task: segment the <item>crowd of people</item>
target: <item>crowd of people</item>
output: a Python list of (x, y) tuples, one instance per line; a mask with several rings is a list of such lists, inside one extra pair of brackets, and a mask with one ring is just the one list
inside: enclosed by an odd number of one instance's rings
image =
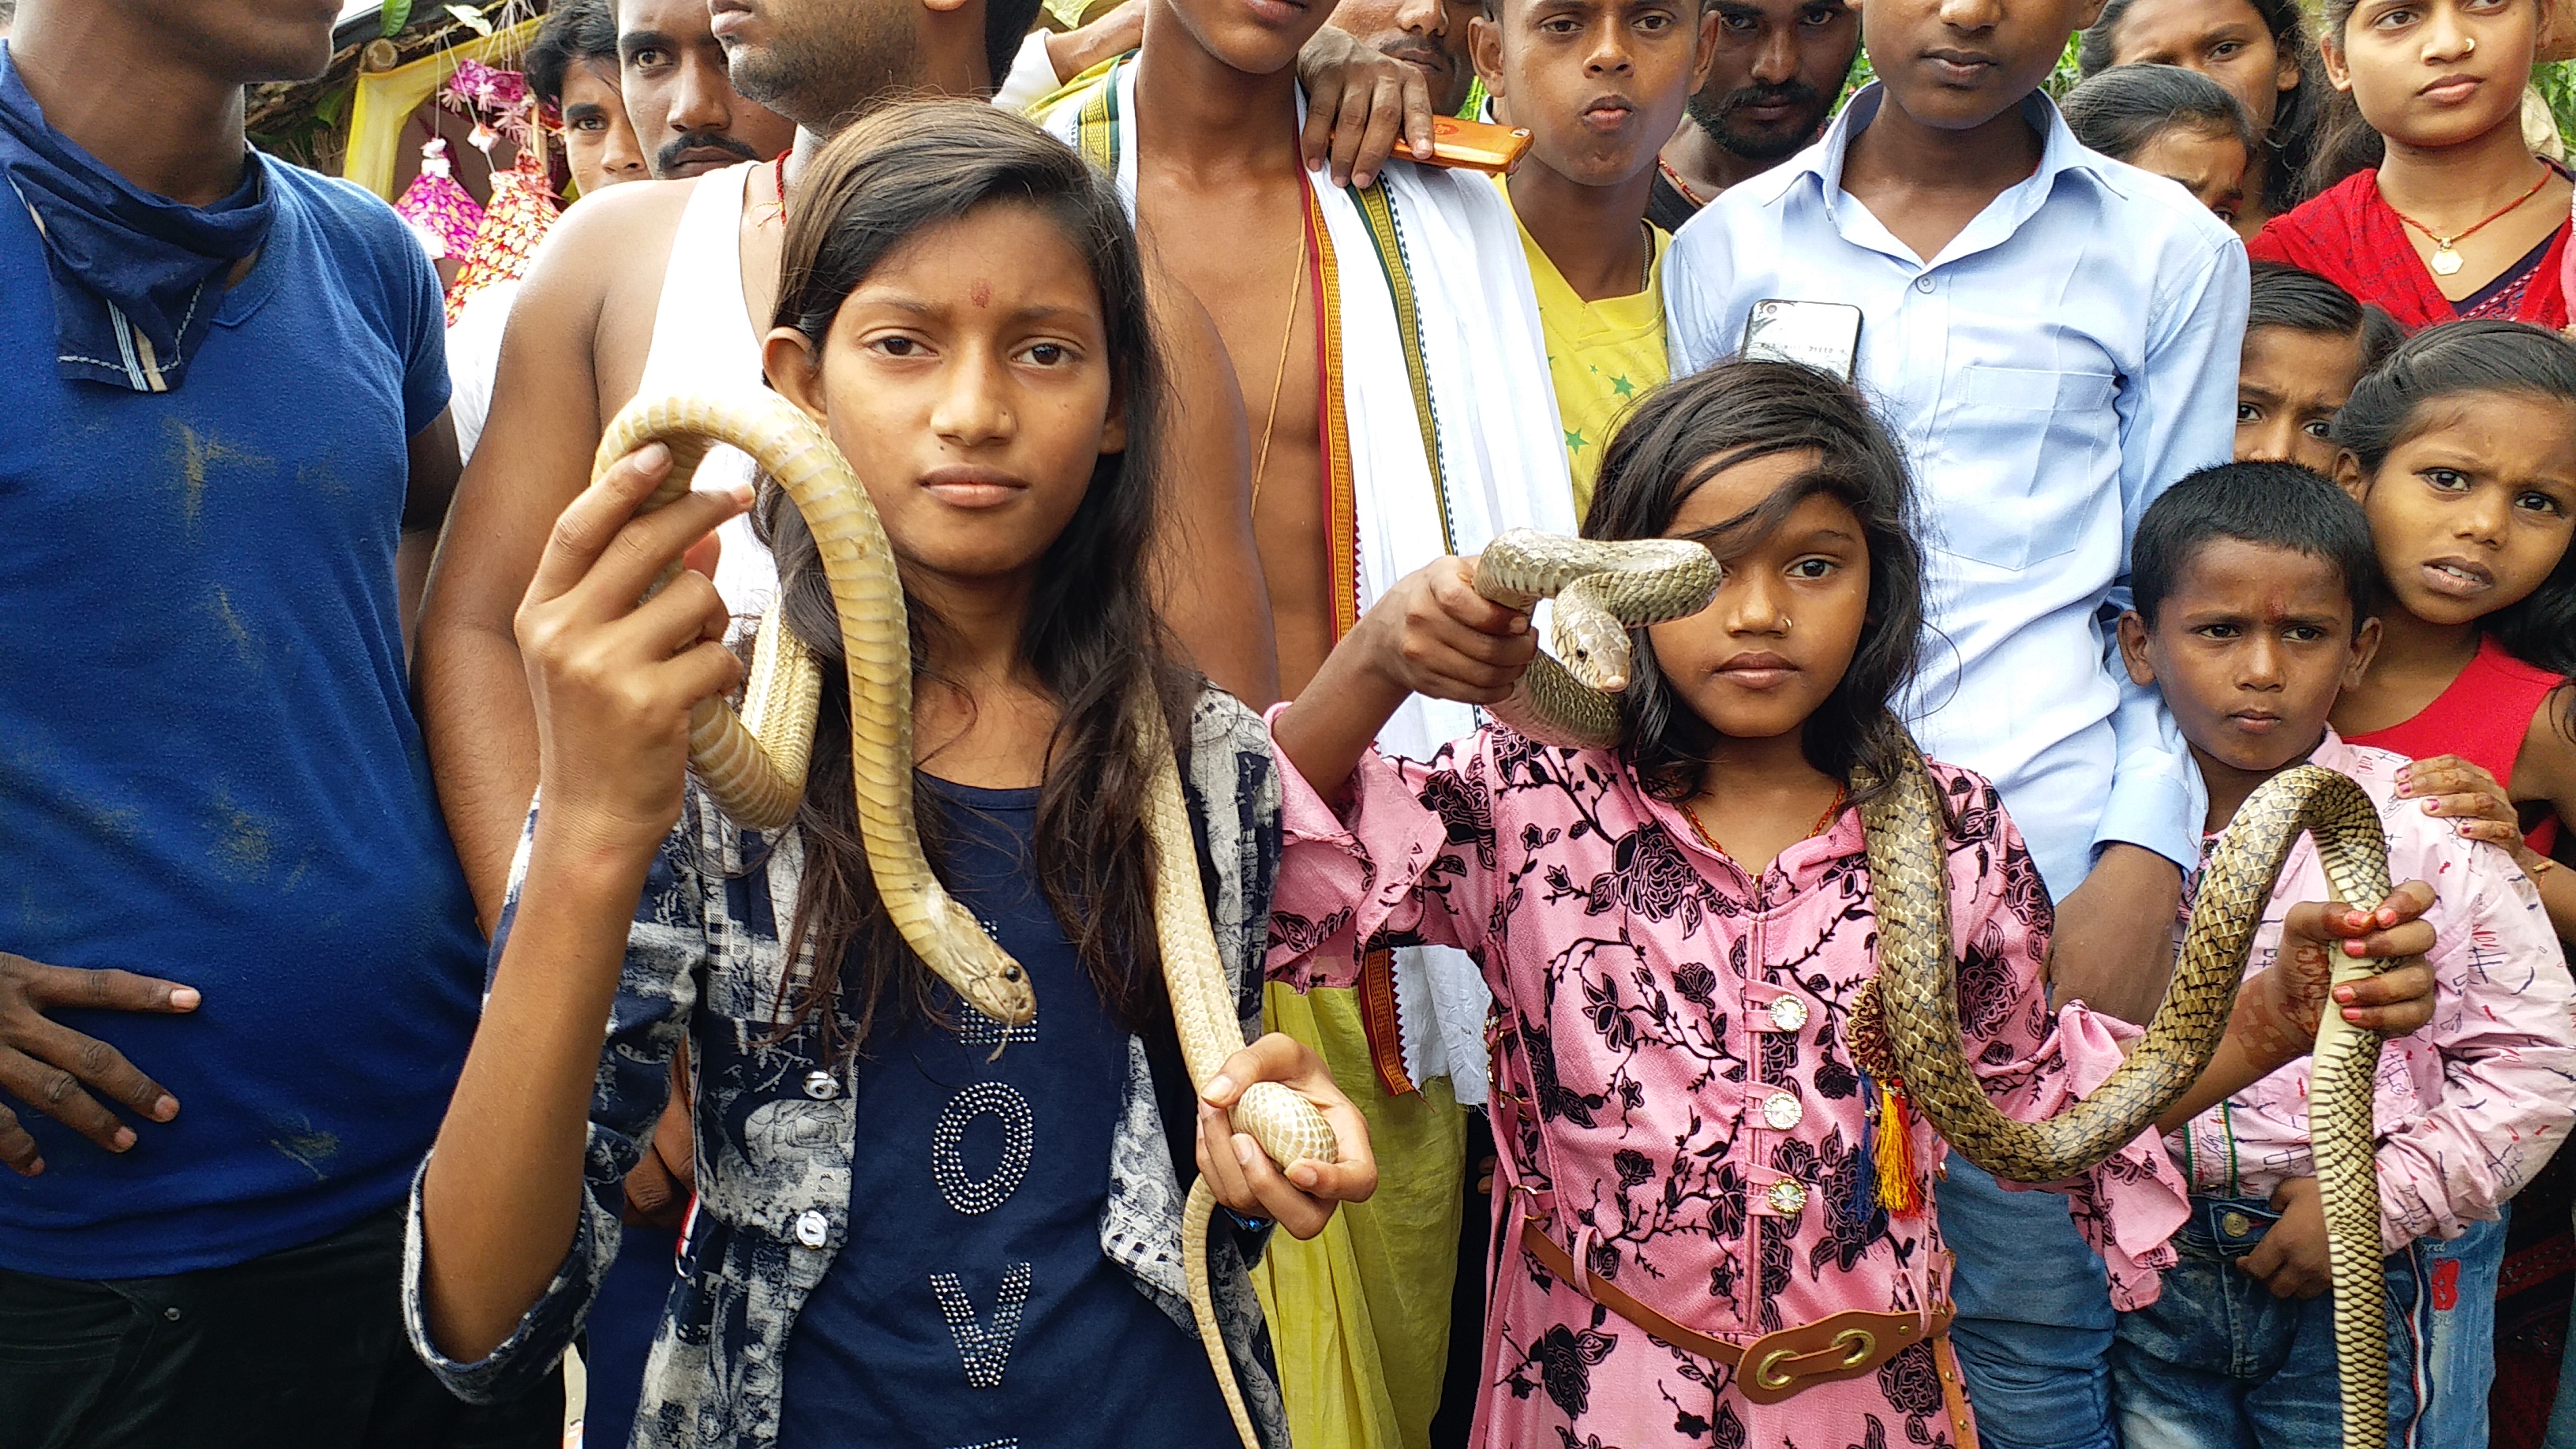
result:
[[(449, 327), (428, 255), (381, 200), (247, 146), (243, 88), (325, 67), (331, 0), (0, 0), (1, 499), (0, 842), (0, 1446), (552, 1446), (577, 1354), (590, 1445), (1229, 1445), (1239, 1437), (1188, 1302), (1182, 1199), (1202, 1179), (1222, 1205), (1206, 1247), (1224, 1355), (1262, 1445), (2086, 1449), (2339, 1444), (2341, 1392), (2304, 1055), (2325, 1012), (2387, 1034), (2375, 1101), (2393, 1446), (2576, 1445), (2576, 1385), (2558, 1392), (2576, 1247), (2560, 1146), (2576, 1119), (2576, 841), (2576, 390), (2570, 176), (2525, 89), (2567, 22), (2544, 0), (1456, 0), (1128, 0), (1057, 30), (1030, 0), (554, 0), (523, 71), (558, 126), (577, 195), (519, 280), (478, 293)], [(2279, 874), (2216, 1057), (2152, 1128), (2072, 1180), (2006, 1184), (1944, 1144), (1888, 1055), (1862, 807), (1921, 749), (1936, 793), (1966, 1057), (2003, 1112), (2035, 1121), (2099, 1089), (2159, 1007), (2212, 845), (2265, 782), (2309, 762), (2358, 781), (2387, 830), (2394, 895), (2340, 903), (2310, 843)], [(913, 816), (942, 881), (1023, 969), (1040, 1013), (1007, 1026), (961, 1005), (899, 937), (861, 842), (842, 631), (814, 532), (746, 454), (714, 447), (678, 503), (639, 512), (675, 464), (662, 443), (593, 465), (610, 417), (637, 397), (769, 389), (828, 432), (883, 519), (911, 621)], [(1705, 543), (1722, 575), (1705, 609), (1638, 629), (1615, 748), (1546, 748), (1499, 722), (1544, 629), (1474, 586), (1474, 556), (1505, 530)], [(826, 667), (805, 796), (781, 830), (731, 820), (688, 774), (691, 712), (740, 688), (754, 629), (771, 618)], [(1252, 1045), (1194, 1085), (1164, 1001), (1140, 707), (1177, 742), (1210, 918)], [(1337, 1160), (1275, 1163), (1225, 1113), (1258, 1082), (1303, 1094), (1336, 1129)], [(1507, 176), (1447, 163), (1447, 120), (1515, 128), (1527, 153)], [(2042, 88), (2072, 41), (2083, 77), (2060, 101)], [(2388, 969), (2330, 988), (2338, 953)]]

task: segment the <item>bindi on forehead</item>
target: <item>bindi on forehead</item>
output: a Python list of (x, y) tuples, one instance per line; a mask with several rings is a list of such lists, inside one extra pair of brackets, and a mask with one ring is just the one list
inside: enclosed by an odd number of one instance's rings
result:
[(979, 309), (989, 306), (993, 290), (988, 280), (978, 279), (971, 283), (968, 292), (971, 302)]

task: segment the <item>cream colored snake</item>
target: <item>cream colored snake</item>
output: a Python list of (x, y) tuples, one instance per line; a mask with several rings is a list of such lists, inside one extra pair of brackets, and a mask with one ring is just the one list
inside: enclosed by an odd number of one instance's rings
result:
[[(2245, 802), (2209, 855), (2165, 1000), (2122, 1065), (2091, 1095), (2045, 1122), (2021, 1122), (2003, 1116), (1987, 1098), (1965, 1056), (1950, 927), (1942, 809), (1919, 755), (1882, 791), (1865, 775), (1851, 782), (1863, 823), (1878, 926), (1877, 1018), (1888, 1061), (1862, 1064), (1903, 1089), (1951, 1144), (1988, 1172), (2023, 1183), (2055, 1182), (2093, 1167), (2147, 1130), (2202, 1074), (2225, 1032), (2251, 943), (2284, 862), (2302, 832), (2311, 835), (2339, 899), (2375, 908), (2391, 891), (2384, 833), (2372, 801), (2350, 778), (2306, 764), (2272, 777)], [(1620, 738), (1618, 702), (1598, 685), (1631, 677), (1631, 627), (1697, 612), (1715, 593), (1715, 562), (1670, 566), (1673, 540), (1604, 544), (1517, 531), (1497, 539), (1480, 558), (1475, 586), (1493, 601), (1524, 608), (1532, 597), (1556, 598), (1553, 637), (1568, 657), (1562, 669), (1543, 658), (1495, 717), (1541, 744), (1603, 749)], [(2372, 1097), (2381, 1037), (2323, 1011), (2310, 1067), (2311, 1136), (2328, 1235), (2346, 1445), (2382, 1445), (2387, 1427), (2387, 1347)], [(2391, 965), (2334, 952), (2333, 984), (2371, 976)]]
[[(894, 925), (923, 963), (978, 1011), (1008, 1025), (1032, 1021), (1037, 1003), (1025, 972), (939, 884), (922, 853), (913, 813), (912, 670), (905, 604), (891, 544), (868, 496), (838, 449), (810, 418), (772, 393), (640, 399), (620, 411), (598, 445), (593, 477), (639, 446), (660, 440), (672, 451), (671, 473), (637, 511), (646, 513), (681, 498), (711, 439), (741, 448), (794, 503), (814, 537), (839, 618), (849, 691), (857, 816), (870, 869)], [(730, 819), (749, 829), (778, 830), (791, 822), (801, 801), (818, 699), (819, 667), (772, 610), (761, 623), (745, 693), (745, 721), (720, 699), (703, 700), (691, 716), (690, 761), (704, 791)], [(1149, 758), (1148, 833), (1155, 847), (1155, 914), (1163, 974), (1187, 1071), (1200, 1091), (1244, 1043), (1229, 973), (1210, 925), (1178, 765), (1159, 704), (1149, 698), (1136, 707)], [(1338, 1160), (1336, 1136), (1312, 1104), (1285, 1085), (1264, 1082), (1245, 1088), (1230, 1117), (1280, 1165)], [(1215, 1200), (1203, 1175), (1189, 1191), (1183, 1222), (1184, 1271), (1198, 1331), (1246, 1449), (1259, 1446), (1216, 1320), (1205, 1249)]]

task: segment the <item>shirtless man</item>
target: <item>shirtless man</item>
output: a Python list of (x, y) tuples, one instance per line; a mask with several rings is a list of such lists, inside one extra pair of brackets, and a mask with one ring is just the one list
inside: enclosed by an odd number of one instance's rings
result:
[[(1302, 169), (1298, 139), (1299, 79), (1288, 64), (1323, 26), (1323, 9), (1268, 0), (1149, 0), (1140, 53), (1049, 108), (1046, 124), (1128, 185), (1146, 252), (1206, 304), (1235, 369), (1251, 438), (1251, 509), (1284, 686), (1302, 689), (1356, 612), (1408, 570), (1444, 553), (1471, 553), (1507, 527), (1573, 532), (1573, 502), (1528, 272), (1509, 205), (1484, 176), (1395, 162), (1342, 188)], [(1316, 1048), (1365, 1115), (1384, 1170), (1372, 1201), (1348, 1206), (1313, 1244), (1271, 1244), (1261, 1270), (1279, 1322), (1280, 1370), (1298, 1443), (1419, 1443), (1437, 1406), (1456, 1257), (1465, 1125), (1456, 1103), (1483, 1100), (1488, 994), (1474, 964), (1460, 953), (1411, 949), (1365, 962), (1358, 991), (1270, 992), (1270, 1025)], [(1389, 722), (1380, 743), (1414, 759), (1474, 728), (1472, 710), (1416, 700)], [(1332, 1265), (1346, 1259), (1362, 1264), (1355, 1285)]]
[(730, 80), (726, 55), (713, 33), (707, 0), (616, 0), (620, 78), (627, 111), (657, 180), (688, 179), (744, 161), (767, 161), (787, 150), (794, 140), (796, 123), (739, 95)]

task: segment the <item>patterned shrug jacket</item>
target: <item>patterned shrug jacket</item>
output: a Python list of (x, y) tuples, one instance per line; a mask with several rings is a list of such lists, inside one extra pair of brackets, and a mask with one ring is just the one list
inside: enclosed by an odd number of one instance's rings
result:
[[(824, 1066), (813, 1029), (772, 1040), (802, 857), (794, 830), (770, 839), (738, 831), (691, 788), (681, 822), (656, 858), (636, 913), (593, 1097), (582, 1216), (565, 1262), (507, 1341), (481, 1362), (448, 1360), (429, 1343), (424, 1312), (418, 1178), (413, 1193), (404, 1297), (412, 1344), (451, 1391), (476, 1402), (510, 1397), (546, 1375), (572, 1342), (620, 1242), (623, 1186), (669, 1097), (669, 1064), (684, 1033), (691, 1042), (699, 1206), (676, 1286), (651, 1353), (632, 1442), (639, 1449), (702, 1445), (771, 1445), (778, 1431), (786, 1343), (806, 1297), (827, 1271), (847, 1234), (857, 1112), (846, 1090), (817, 1101), (805, 1088), (809, 1073)], [(1229, 696), (1209, 688), (1195, 707), (1183, 777), (1217, 940), (1234, 976), (1246, 1033), (1259, 1030), (1262, 943), (1281, 846), (1279, 784), (1262, 720)], [(1099, 1222), (1100, 1250), (1185, 1330), (1192, 1327), (1182, 1272), (1181, 1213), (1193, 1160), (1194, 1120), (1167, 1121), (1164, 1103), (1189, 1099), (1175, 1045), (1129, 1039), (1130, 1070), (1113, 1139), (1109, 1194)], [(1261, 1244), (1219, 1214), (1210, 1263), (1227, 1346), (1266, 1444), (1285, 1449), (1288, 1439), (1267, 1335), (1246, 1270)], [(497, 939), (506, 940), (520, 889), (516, 871)]]

